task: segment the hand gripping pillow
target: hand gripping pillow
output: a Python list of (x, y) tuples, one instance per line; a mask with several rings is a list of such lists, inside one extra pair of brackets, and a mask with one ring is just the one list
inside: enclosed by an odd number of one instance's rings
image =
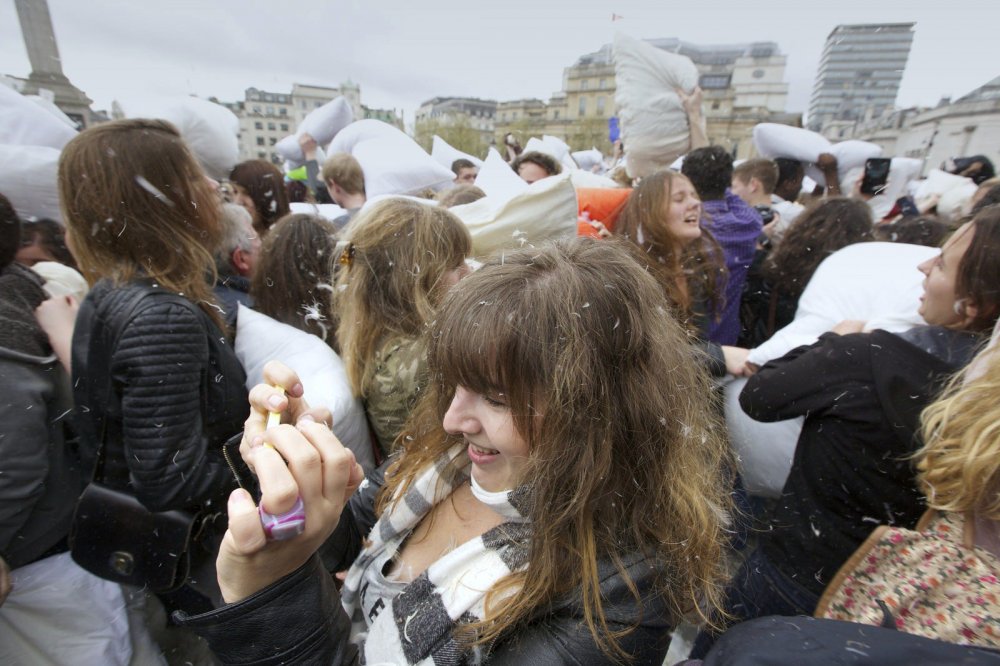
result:
[(338, 97), (314, 110), (305, 117), (297, 129), (296, 134), (284, 138), (275, 145), (276, 150), (284, 159), (294, 163), (302, 163), (306, 160), (297, 140), (302, 134), (307, 133), (311, 135), (319, 146), (327, 145), (338, 133), (353, 121), (353, 111), (348, 101), (343, 97)]
[[(26, 97), (0, 83), (0, 144), (32, 146), (43, 146), (61, 150), (78, 132), (51, 113), (40, 113), (39, 106)], [(4, 190), (4, 194), (10, 198), (11, 191)]]
[[(57, 181), (57, 173), (60, 150), (46, 146), (22, 145), (0, 145), (0, 191), (10, 200), (20, 218), (50, 218), (61, 222)], [(45, 116), (36, 108), (35, 114)]]
[(690, 92), (698, 85), (699, 77), (697, 69), (689, 58), (659, 49), (646, 42), (635, 39), (619, 32), (614, 37), (613, 53), (616, 81), (615, 97), (621, 129), (621, 137), (625, 146), (627, 174), (631, 177), (641, 177), (668, 167), (675, 159), (689, 150), (690, 134), (686, 113), (674, 89)]
[(484, 259), (495, 252), (540, 244), (550, 239), (569, 238), (576, 236), (578, 211), (576, 193), (568, 173), (542, 179), (525, 187), (523, 191), (508, 199), (489, 196), (468, 204), (454, 207), (449, 210), (466, 224), (473, 241), (473, 256), (478, 259)]
[(443, 167), (430, 156), (411, 138), (400, 132), (398, 136), (389, 135), (363, 140), (354, 145), (352, 153), (361, 166), (364, 176), (366, 194), (369, 198), (385, 194), (415, 194), (427, 188), (438, 189), (451, 186), (455, 177), (450, 168)]
[(816, 270), (800, 298), (794, 320), (764, 343), (751, 351), (748, 360), (759, 365), (783, 355), (795, 347), (814, 342), (819, 336), (843, 320), (860, 320), (866, 322), (866, 330), (879, 328), (892, 332), (902, 331), (924, 323), (918, 312), (924, 276), (916, 269), (919, 264), (939, 253), (939, 249), (899, 243), (871, 242), (850, 245), (827, 257)]
[(263, 367), (269, 360), (278, 360), (296, 372), (305, 390), (304, 396), (309, 405), (326, 407), (333, 415), (333, 432), (344, 446), (353, 451), (357, 460), (368, 473), (372, 469), (374, 463), (371, 439), (363, 406), (352, 394), (343, 362), (335, 352), (318, 337), (272, 319), (241, 304), (238, 313), (234, 350), (247, 374), (247, 390), (263, 381)]
[(483, 165), (483, 160), (463, 152), (453, 147), (440, 137), (434, 134), (432, 141), (432, 145), (431, 156), (440, 164), (446, 168), (451, 169), (452, 163), (459, 159), (465, 159), (471, 161), (476, 167), (481, 168)]
[(186, 143), (209, 176), (216, 179), (225, 179), (239, 160), (239, 119), (229, 110), (219, 104), (194, 97), (161, 97), (120, 107), (128, 118), (162, 119), (171, 123), (178, 129)]
[[(828, 152), (837, 158), (839, 183), (842, 191), (849, 192), (853, 184), (845, 181), (848, 172), (857, 167), (863, 168), (867, 159), (880, 157), (883, 151), (882, 147), (873, 143), (857, 140), (847, 140), (832, 145)], [(814, 164), (807, 164), (806, 169), (807, 175), (820, 185), (826, 186), (825, 176)]]

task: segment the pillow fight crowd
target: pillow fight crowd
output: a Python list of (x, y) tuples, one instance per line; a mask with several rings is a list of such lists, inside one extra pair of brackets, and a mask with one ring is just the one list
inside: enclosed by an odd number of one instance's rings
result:
[[(894, 159), (887, 185), (823, 152), (811, 163), (781, 155), (738, 162), (705, 139), (698, 93), (680, 96), (690, 124), (690, 149), (678, 167), (631, 178), (620, 155), (578, 171), (550, 150), (526, 150), (509, 134), (499, 158), (527, 201), (554, 183), (602, 173), (601, 187), (579, 187), (572, 234), (485, 248), (461, 215), (486, 198), (475, 157), (453, 159), (454, 184), (437, 192), (370, 198), (373, 177), (349, 151), (325, 155), (309, 132), (299, 134), (305, 174), (293, 179), (263, 159), (237, 163), (221, 183), (210, 179), (176, 126), (157, 119), (119, 119), (80, 131), (60, 150), (57, 179), (61, 221), (35, 218), (0, 196), (0, 375), (4, 388), (0, 408), (0, 660), (5, 663), (502, 664), (663, 664), (673, 637), (691, 664), (1000, 663), (1000, 438), (1000, 354), (994, 353), (1000, 300), (1000, 185), (989, 159), (975, 155), (901, 182)], [(784, 438), (788, 457), (768, 479), (752, 481), (752, 465)], [(179, 538), (156, 525), (185, 524)]]

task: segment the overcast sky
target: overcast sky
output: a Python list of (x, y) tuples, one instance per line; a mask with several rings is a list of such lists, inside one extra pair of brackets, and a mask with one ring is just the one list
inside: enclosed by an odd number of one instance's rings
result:
[[(193, 94), (235, 101), (251, 86), (274, 92), (289, 92), (293, 82), (335, 86), (349, 79), (361, 85), (362, 102), (371, 107), (404, 109), (408, 124), (420, 103), (434, 96), (471, 96), (501, 100), (535, 97), (545, 100), (561, 87), (563, 69), (611, 40), (615, 29), (643, 38), (674, 37), (704, 45), (773, 40), (787, 57), (788, 111), (805, 112), (823, 42), (831, 30), (840, 23), (917, 22), (915, 38), (897, 101), (900, 106), (935, 105), (941, 96), (959, 97), (1000, 74), (996, 36), (1000, 19), (998, 0), (854, 0), (818, 1), (750, 0), (742, 3), (688, 0), (334, 0), (48, 0), (65, 73), (104, 110), (116, 99), (126, 101), (153, 94)], [(25, 77), (30, 70), (12, 0), (0, 0), (0, 73)], [(612, 13), (625, 17), (612, 24)]]

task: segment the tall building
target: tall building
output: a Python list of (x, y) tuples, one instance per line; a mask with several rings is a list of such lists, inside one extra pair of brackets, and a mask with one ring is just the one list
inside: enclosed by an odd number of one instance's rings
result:
[(887, 24), (839, 25), (828, 36), (821, 58), (810, 102), (807, 126), (815, 131), (835, 132), (839, 126), (874, 117), (893, 108), (913, 40), (913, 22)]
[(428, 135), (432, 135), (447, 127), (453, 140), (463, 144), (455, 147), (474, 154), (483, 153), (493, 137), (498, 106), (496, 101), (462, 97), (435, 97), (421, 104), (415, 115), (415, 133), (417, 140), (423, 144), (428, 144)]
[[(788, 85), (784, 80), (786, 59), (774, 42), (726, 45), (697, 45), (674, 38), (648, 40), (651, 44), (661, 49), (689, 57), (699, 71), (709, 140), (730, 150), (739, 158), (750, 157), (753, 150), (751, 136), (753, 126), (761, 121), (800, 124), (800, 116), (785, 113)], [(499, 104), (496, 132), (498, 143), (506, 132), (524, 135), (550, 134), (566, 141), (575, 149), (597, 147), (609, 153), (608, 120), (617, 114), (615, 103), (616, 83), (611, 44), (607, 44), (597, 51), (580, 57), (574, 65), (564, 70), (562, 90), (554, 94), (546, 105), (537, 100), (509, 102)]]

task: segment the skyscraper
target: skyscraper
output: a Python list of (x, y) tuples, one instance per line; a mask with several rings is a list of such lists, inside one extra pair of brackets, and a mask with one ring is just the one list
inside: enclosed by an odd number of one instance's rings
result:
[(808, 117), (808, 128), (818, 131), (833, 121), (853, 121), (864, 118), (869, 111), (874, 116), (894, 106), (899, 86), (912, 44), (914, 23), (894, 23), (890, 24), (838, 25), (828, 36), (821, 58), (810, 102)]

